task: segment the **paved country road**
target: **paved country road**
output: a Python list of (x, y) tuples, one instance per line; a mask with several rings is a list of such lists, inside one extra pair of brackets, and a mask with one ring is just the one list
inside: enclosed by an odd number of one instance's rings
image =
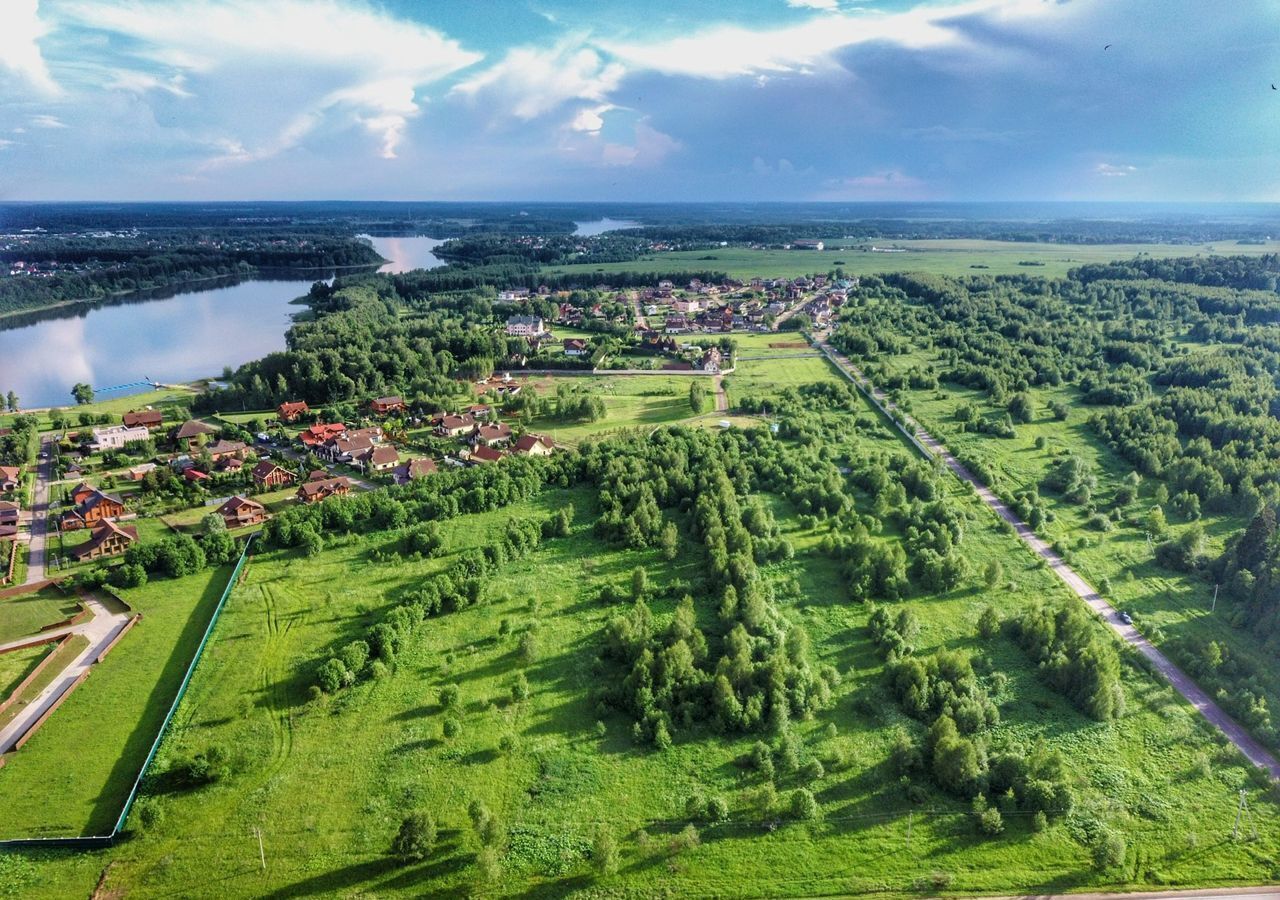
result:
[(25, 584), (33, 584), (46, 578), (47, 552), (48, 518), (50, 491), (56, 448), (56, 435), (46, 434), (40, 437), (41, 452), (48, 454), (48, 458), (38, 460), (36, 468), (36, 479), (28, 534), (28, 566)]
[(973, 487), (982, 501), (1014, 528), (1019, 538), (1035, 553), (1047, 562), (1054, 573), (1122, 639), (1138, 650), (1165, 679), (1212, 724), (1220, 730), (1254, 765), (1267, 771), (1273, 779), (1280, 779), (1280, 762), (1244, 729), (1228, 715), (1189, 677), (1177, 667), (1133, 626), (1121, 621), (1116, 610), (1025, 523), (1013, 513), (995, 493), (972, 474), (948, 451), (945, 445), (899, 409), (844, 356), (828, 344), (824, 338), (815, 335), (815, 345), (888, 416), (892, 412), (904, 417), (906, 425), (898, 424), (898, 428), (923, 452), (942, 461), (953, 473)]

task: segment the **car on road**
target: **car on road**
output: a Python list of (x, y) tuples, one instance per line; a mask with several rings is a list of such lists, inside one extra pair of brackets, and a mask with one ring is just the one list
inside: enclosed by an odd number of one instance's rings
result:
[(1133, 621), (1131, 616), (1128, 612), (1122, 611), (1118, 615), (1119, 620), (1126, 625), (1132, 625)]

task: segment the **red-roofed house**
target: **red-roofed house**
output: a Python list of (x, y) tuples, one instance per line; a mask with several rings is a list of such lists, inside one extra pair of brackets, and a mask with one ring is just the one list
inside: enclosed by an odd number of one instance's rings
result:
[(568, 356), (577, 357), (587, 355), (588, 351), (587, 346), (587, 341), (583, 339), (573, 338), (568, 338), (563, 340), (563, 349), (564, 355)]
[(162, 424), (163, 416), (161, 412), (156, 410), (128, 411), (122, 417), (123, 425), (128, 428), (139, 427), (144, 427), (150, 430), (158, 427)]
[(395, 412), (403, 412), (406, 408), (406, 404), (402, 397), (398, 396), (388, 396), (374, 399), (370, 403), (371, 410), (374, 414), (385, 415)]
[(503, 458), (504, 454), (502, 452), (483, 444), (479, 444), (471, 450), (468, 456), (466, 457), (468, 462), (475, 465), (487, 464), (499, 461)]
[(473, 432), (476, 428), (475, 418), (469, 414), (461, 415), (445, 415), (437, 427), (437, 432), (443, 436), (456, 437), (467, 435)]
[(16, 466), (0, 466), (0, 491), (7, 491), (16, 490), (20, 483), (21, 468)]
[(331, 424), (316, 424), (310, 426), (298, 435), (298, 439), (305, 447), (312, 449), (341, 436), (347, 431), (345, 425), (338, 423)]
[(310, 412), (308, 404), (304, 401), (287, 401), (280, 404), (277, 408), (277, 416), (280, 422), (291, 423), (295, 421), (300, 417)]
[(512, 437), (511, 427), (504, 423), (496, 422), (480, 425), (472, 436), (473, 443), (482, 443), (491, 447), (507, 443)]
[(438, 471), (437, 465), (433, 460), (426, 458), (412, 459), (396, 467), (392, 473), (396, 484), (406, 484), (414, 480), (434, 474)]
[(297, 493), (298, 498), (305, 503), (321, 502), (331, 496), (341, 496), (349, 494), (351, 487), (351, 481), (344, 477), (337, 477), (320, 480), (309, 481), (300, 486)]
[(550, 437), (531, 433), (526, 433), (517, 438), (513, 446), (513, 450), (516, 454), (535, 456), (548, 456), (554, 451), (554, 443)]

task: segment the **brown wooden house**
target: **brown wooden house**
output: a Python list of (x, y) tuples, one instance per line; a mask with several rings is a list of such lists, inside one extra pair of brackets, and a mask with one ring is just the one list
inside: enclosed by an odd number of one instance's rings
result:
[(280, 404), (277, 408), (277, 416), (280, 422), (290, 423), (294, 422), (303, 415), (310, 413), (308, 404), (304, 401), (287, 401)]
[(311, 503), (320, 502), (332, 496), (344, 496), (350, 493), (351, 483), (349, 479), (341, 476), (322, 480), (309, 481), (300, 486), (297, 493), (298, 499), (305, 503)]
[(104, 521), (118, 517), (125, 513), (125, 507), (121, 499), (95, 488), (74, 508), (64, 513), (61, 520), (62, 530), (73, 530), (94, 526)]
[(76, 560), (81, 561), (122, 554), (139, 539), (136, 527), (130, 526), (121, 526), (109, 520), (104, 520), (95, 527), (89, 540), (73, 548), (70, 553)]
[(157, 410), (143, 410), (139, 411), (131, 411), (124, 413), (122, 418), (123, 424), (126, 428), (144, 427), (150, 430), (160, 427), (163, 420), (163, 414)]
[(253, 480), (261, 488), (279, 488), (293, 484), (296, 479), (293, 473), (268, 459), (259, 461), (252, 471)]
[(267, 519), (268, 515), (266, 508), (260, 502), (241, 496), (237, 495), (230, 498), (215, 511), (222, 516), (228, 530), (260, 524)]
[(379, 415), (385, 415), (395, 412), (403, 412), (406, 408), (406, 404), (402, 397), (398, 396), (387, 396), (373, 399), (370, 403), (370, 408), (373, 413)]

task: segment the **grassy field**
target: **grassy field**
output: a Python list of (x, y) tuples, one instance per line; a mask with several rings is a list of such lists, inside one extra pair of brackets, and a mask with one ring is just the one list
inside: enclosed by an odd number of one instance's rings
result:
[(80, 608), (73, 593), (66, 592), (56, 587), (49, 586), (38, 591), (0, 599), (0, 643), (7, 643), (37, 632), (41, 627), (64, 619), (77, 613)]
[[(866, 636), (867, 607), (847, 602), (837, 566), (816, 550), (825, 530), (804, 528), (781, 499), (772, 504), (797, 552), (795, 560), (765, 568), (766, 578), (799, 585), (783, 612), (807, 624), (815, 661), (834, 664), (845, 676), (832, 708), (796, 726), (808, 753), (845, 755), (817, 786), (823, 822), (771, 826), (750, 811), (759, 778), (734, 764), (758, 736), (717, 736), (700, 729), (681, 732), (665, 754), (632, 743), (626, 718), (597, 711), (588, 697), (601, 627), (616, 610), (591, 599), (600, 583), (626, 584), (632, 567), (644, 563), (657, 585), (696, 574), (699, 558), (692, 552), (667, 565), (652, 552), (619, 550), (590, 535), (597, 509), (587, 490), (553, 490), (517, 506), (448, 523), (444, 558), (376, 565), (368, 557), (390, 540), (378, 534), (337, 539), (317, 558), (279, 551), (257, 555), (228, 605), (160, 761), (218, 746), (233, 750), (233, 774), (210, 788), (150, 797), (162, 824), (96, 859), (26, 858), (21, 890), (34, 897), (87, 892), (109, 861), (106, 888), (133, 897), (171, 896), (216, 874), (220, 896), (398, 895), (559, 897), (588, 891), (631, 896), (774, 896), (870, 892), (904, 894), (935, 883), (956, 891), (1043, 892), (1116, 886), (1241, 883), (1272, 878), (1280, 834), (1273, 801), (1253, 792), (1261, 838), (1244, 844), (1229, 841), (1237, 788), (1254, 784), (1251, 773), (1167, 687), (1134, 667), (1126, 669), (1129, 714), (1106, 725), (1085, 718), (1045, 685), (1012, 642), (976, 638), (973, 622), (988, 602), (1009, 614), (1034, 597), (1062, 597), (1065, 590), (953, 482), (953, 497), (971, 512), (964, 551), (975, 569), (1000, 558), (1016, 590), (963, 587), (912, 601), (924, 624), (919, 653), (946, 647), (974, 651), (1009, 676), (995, 739), (1041, 736), (1070, 756), (1080, 815), (1104, 815), (1125, 833), (1131, 851), (1124, 869), (1098, 875), (1071, 834), (1081, 819), (1068, 819), (1039, 834), (1014, 815), (999, 839), (976, 836), (965, 804), (937, 792), (913, 806), (886, 774), (892, 734), (907, 721), (882, 691), (880, 660)], [(573, 537), (549, 541), (489, 585), (482, 604), (420, 624), (390, 673), (324, 702), (307, 697), (312, 666), (374, 622), (378, 612), (468, 547), (482, 546), (510, 519), (546, 515), (570, 502), (576, 510)], [(400, 869), (385, 852), (402, 815), (414, 808), (430, 810), (440, 822), (440, 844), (427, 862)], [(465, 809), (472, 798), (482, 798), (509, 829), (499, 876), (483, 885)], [(693, 792), (727, 798), (730, 821), (702, 828), (700, 846), (675, 853), (669, 841), (686, 823), (684, 800)], [(591, 836), (601, 822), (618, 834), (623, 859), (619, 874), (597, 881), (587, 859)], [(836, 450), (855, 455), (903, 446), (888, 429), (852, 434)], [(454, 682), (461, 688), (461, 734), (445, 739), (438, 689)], [(535, 621), (541, 654), (527, 665), (516, 654), (518, 638)], [(513, 703), (508, 687), (522, 669), (531, 683), (530, 699)], [(260, 828), (268, 867), (260, 869), (255, 835)], [(665, 601), (653, 604), (661, 623), (673, 607)]]
[(120, 593), (143, 618), (20, 752), (11, 755), (0, 772), (0, 798), (6, 813), (0, 821), (0, 838), (109, 833), (165, 715), (225, 583), (229, 569), (219, 569), (178, 580), (160, 580)]
[(652, 376), (570, 376), (554, 380), (553, 384), (539, 387), (541, 396), (554, 397), (555, 385), (566, 384), (573, 388), (587, 390), (604, 401), (607, 412), (605, 418), (597, 422), (565, 424), (551, 419), (533, 419), (527, 427), (531, 430), (549, 435), (558, 441), (572, 443), (601, 432), (635, 428), (652, 428), (681, 421), (693, 415), (689, 402), (689, 387), (692, 376), (671, 376), (658, 373)]
[[(75, 421), (80, 413), (110, 414), (117, 423), (124, 412), (142, 409), (149, 406), (162, 410), (167, 420), (173, 416), (178, 408), (188, 409), (196, 391), (185, 387), (168, 387), (164, 389), (117, 397), (98, 399), (88, 405), (77, 405), (69, 394), (66, 405), (59, 407)], [(21, 410), (20, 414), (36, 413), (40, 430), (49, 430), (52, 426), (46, 409), (31, 411)], [(0, 427), (10, 424), (15, 414), (2, 414), (0, 418)]]
[[(633, 261), (595, 265), (580, 264), (548, 268), (552, 272), (637, 272), (719, 271), (738, 279), (800, 276), (840, 268), (850, 275), (895, 272), (926, 272), (951, 275), (982, 274), (1024, 274), (1059, 277), (1078, 265), (1130, 258), (1140, 254), (1156, 257), (1227, 255), (1256, 255), (1280, 251), (1280, 242), (1272, 241), (1262, 245), (1239, 245), (1228, 242), (1199, 245), (1137, 244), (1076, 245), (969, 240), (848, 241), (828, 241), (826, 250), (762, 250), (736, 247), (654, 253)], [(870, 246), (904, 248), (906, 252), (871, 252)]]
[(52, 645), (46, 644), (11, 652), (0, 656), (0, 702), (8, 697), (13, 690), (51, 650)]
[[(1212, 613), (1213, 588), (1202, 580), (1159, 566), (1141, 528), (1121, 526), (1104, 534), (1088, 526), (1089, 513), (1042, 488), (1041, 495), (1053, 517), (1042, 530), (1051, 539), (1072, 550), (1074, 568), (1100, 590), (1116, 608), (1129, 611), (1155, 644), (1191, 636), (1223, 642), (1232, 652), (1254, 664), (1270, 708), (1280, 708), (1280, 677), (1271, 650), (1249, 630), (1230, 626), (1233, 603), (1224, 597)], [(1135, 468), (1097, 438), (1087, 422), (1087, 413), (1073, 387), (1031, 389), (1037, 415), (1031, 423), (1017, 425), (1013, 439), (960, 430), (954, 414), (959, 406), (969, 404), (991, 418), (1002, 416), (981, 392), (948, 383), (940, 391), (908, 390), (902, 393), (914, 417), (958, 454), (985, 459), (997, 473), (999, 486), (1012, 492), (1038, 487), (1054, 462), (1069, 453), (1083, 458), (1098, 478), (1094, 495), (1106, 503)], [(1238, 516), (1208, 512), (1198, 521), (1206, 533), (1206, 551), (1211, 557), (1221, 554), (1225, 539), (1248, 524)], [(902, 371), (936, 362), (933, 352), (918, 350), (884, 361), (890, 370)], [(1148, 479), (1140, 485), (1138, 497), (1125, 512), (1140, 519), (1153, 504), (1158, 482)], [(1047, 405), (1055, 400), (1069, 404), (1072, 412), (1064, 423), (1053, 418)], [(1169, 509), (1170, 532), (1176, 536), (1192, 524)], [(1044, 441), (1044, 449), (1036, 448), (1036, 440)]]

